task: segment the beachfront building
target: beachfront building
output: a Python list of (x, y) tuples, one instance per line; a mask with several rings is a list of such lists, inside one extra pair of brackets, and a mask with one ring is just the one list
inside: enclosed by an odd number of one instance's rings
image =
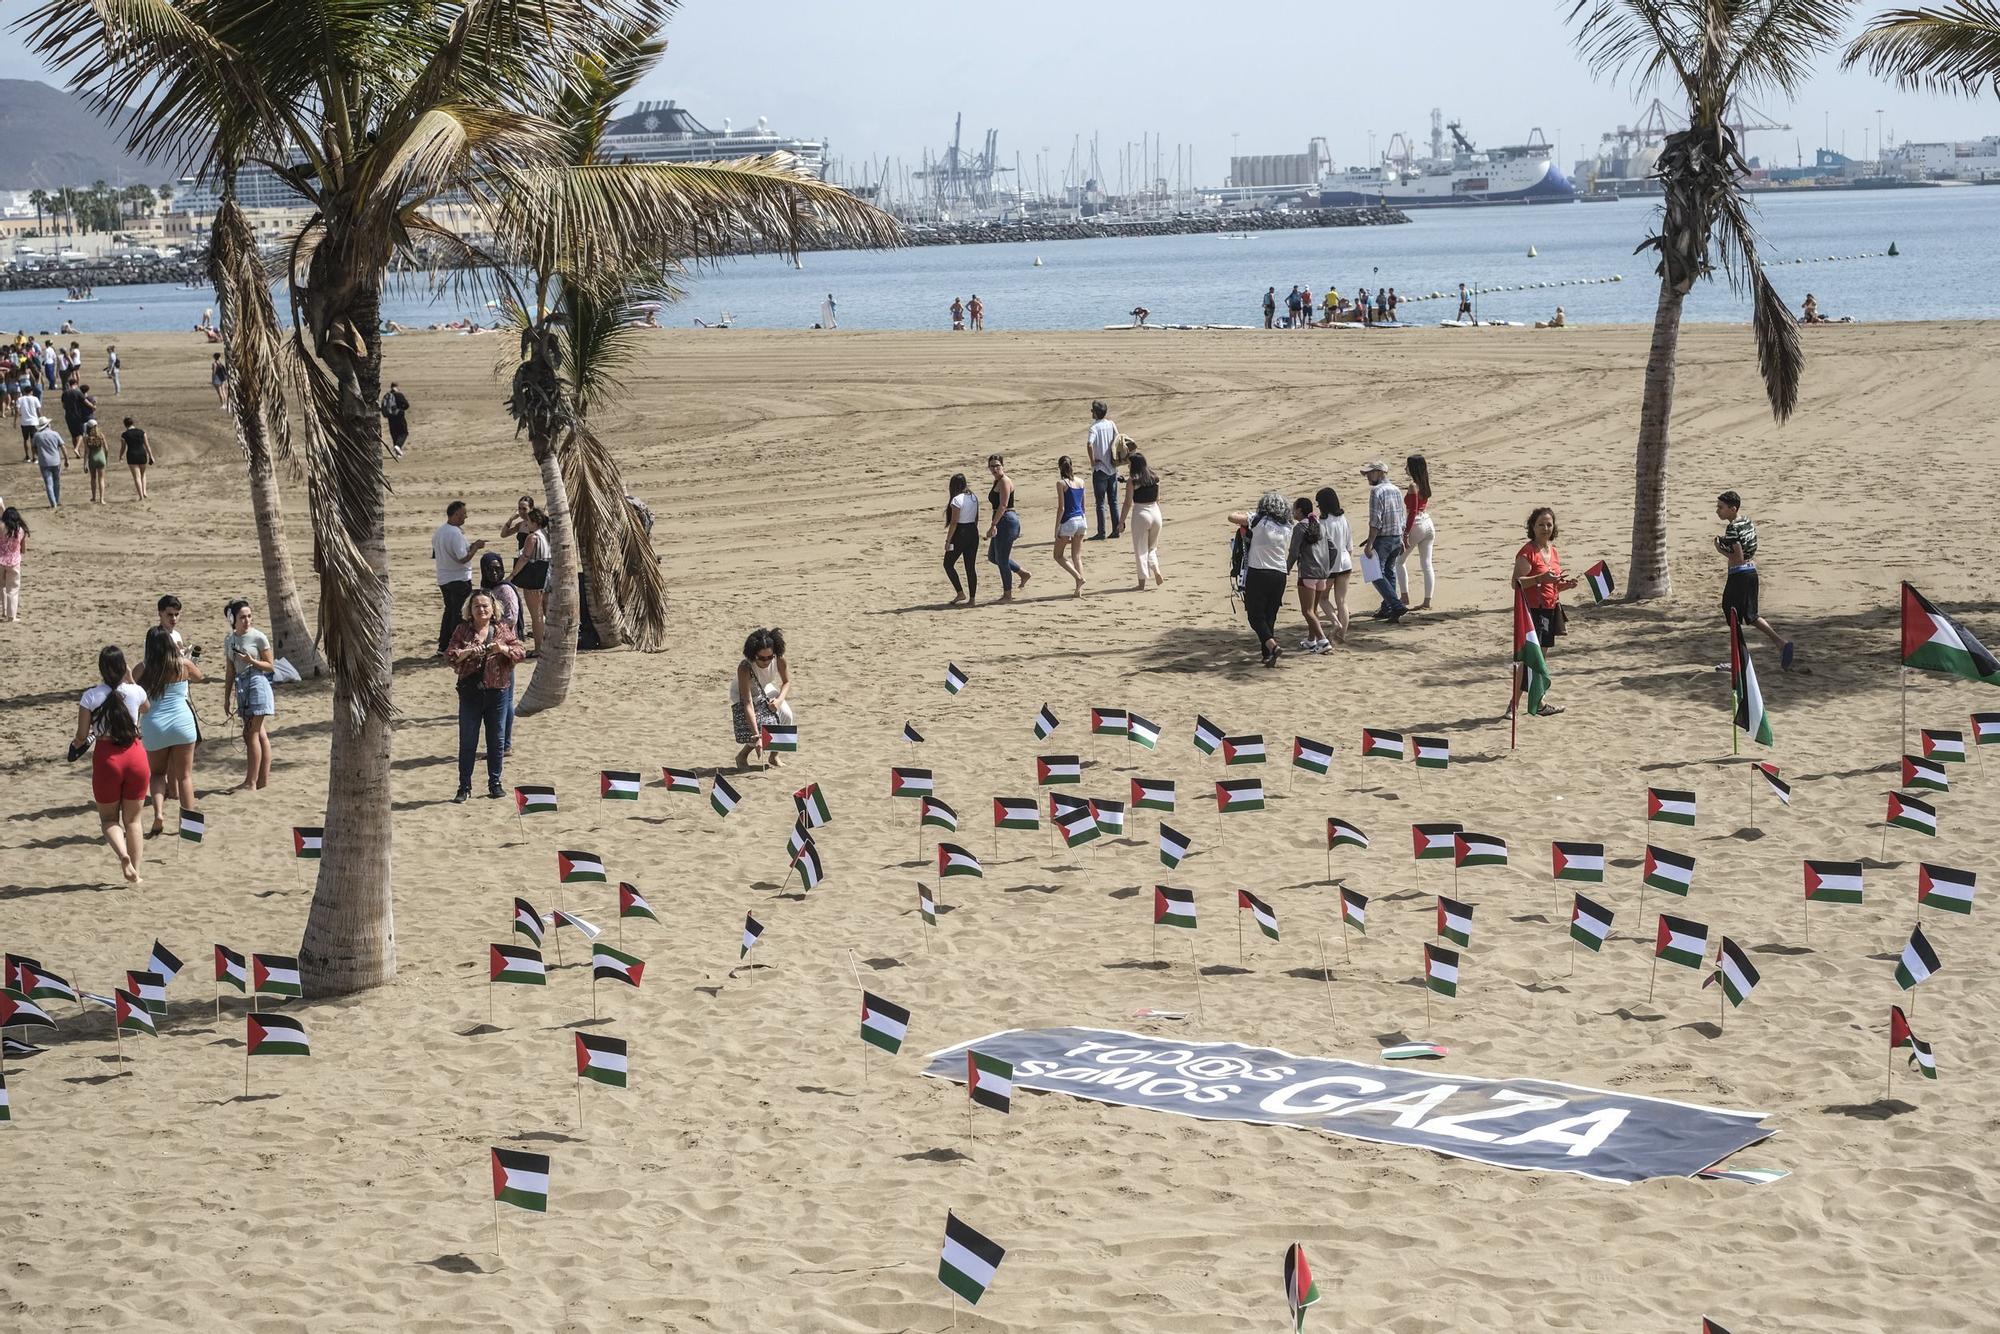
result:
[(1917, 179), (1950, 180), (1973, 182), (2000, 181), (2000, 136), (1990, 135), (1978, 140), (1950, 142), (1902, 142), (1883, 155), (1883, 168), (1886, 173)]

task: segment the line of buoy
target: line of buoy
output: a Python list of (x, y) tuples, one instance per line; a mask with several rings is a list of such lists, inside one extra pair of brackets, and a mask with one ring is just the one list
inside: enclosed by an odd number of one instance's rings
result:
[[(1486, 287), (1468, 286), (1468, 292), (1473, 295), (1500, 292), (1521, 292), (1623, 282), (1623, 274), (1615, 274), (1608, 277), (1550, 280), (1518, 285), (1501, 285)], [(1428, 294), (1400, 299), (1405, 302), (1417, 302), (1442, 299), (1456, 299), (1456, 292), (1434, 291)]]

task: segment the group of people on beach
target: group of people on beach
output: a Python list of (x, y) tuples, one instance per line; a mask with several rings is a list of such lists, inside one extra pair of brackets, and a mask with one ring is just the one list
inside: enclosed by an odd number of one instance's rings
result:
[[(82, 351), (76, 341), (62, 348), (51, 338), (41, 342), (19, 332), (11, 346), (0, 346), (0, 414), (18, 422), (26, 462), (37, 466), (48, 509), (60, 509), (62, 475), (71, 460), (83, 462), (89, 474), (92, 504), (107, 503), (105, 475), (113, 450), (98, 421), (99, 402), (91, 386), (81, 380)], [(155, 462), (148, 436), (132, 417), (126, 417), (118, 451), (130, 469), (136, 496), (148, 499), (146, 469)], [(115, 394), (122, 394), (120, 364), (115, 344), (107, 346), (105, 372)], [(46, 393), (57, 393), (67, 440), (45, 408)]]
[[(139, 669), (134, 673), (121, 646), (107, 644), (98, 655), (99, 682), (82, 693), (67, 756), (72, 762), (90, 753), (92, 793), (104, 835), (128, 884), (140, 885), (145, 839), (164, 834), (166, 802), (177, 804), (177, 829), (202, 820), (195, 782), (195, 756), (202, 733), (188, 688), (205, 680), (199, 646), (188, 646), (181, 629), (182, 603), (169, 593), (156, 601), (157, 624), (147, 630)], [(222, 609), (228, 629), (223, 640), (223, 716), (240, 715), (246, 767), (237, 792), (261, 790), (268, 785), (273, 762), (268, 723), (275, 714), (274, 681), (281, 669), (269, 637), (254, 626), (252, 603), (239, 597)], [(148, 806), (154, 815), (150, 829), (141, 824)]]
[(962, 301), (955, 296), (950, 309), (952, 331), (984, 331), (985, 304), (974, 293), (969, 299)]
[(1330, 283), (1320, 298), (1319, 317), (1315, 319), (1315, 298), (1309, 285), (1294, 285), (1285, 297), (1279, 298), (1274, 286), (1268, 288), (1261, 303), (1265, 329), (1286, 328), (1330, 327), (1338, 323), (1370, 325), (1396, 322), (1399, 299), (1393, 287), (1377, 287), (1371, 304), (1369, 289), (1360, 287), (1352, 299), (1344, 297)]

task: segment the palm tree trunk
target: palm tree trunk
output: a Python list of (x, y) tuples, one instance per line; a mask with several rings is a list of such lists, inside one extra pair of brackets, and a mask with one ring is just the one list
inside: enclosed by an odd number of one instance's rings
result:
[(1633, 600), (1667, 597), (1672, 592), (1667, 543), (1667, 494), (1670, 424), (1676, 373), (1678, 339), (1685, 294), (1663, 277), (1646, 368), (1635, 467), (1635, 492), (1631, 550), (1627, 581), (1627, 597)]
[(622, 618), (616, 604), (615, 591), (618, 570), (599, 567), (593, 562), (585, 572), (585, 588), (587, 595), (587, 609), (592, 625), (605, 648), (622, 647), (628, 642), (622, 628)]
[(256, 523), (267, 602), (267, 618), (275, 655), (290, 662), (303, 679), (318, 678), (326, 670), (304, 613), (293, 574), (276, 471), (265, 448), (249, 466), (250, 495)]
[(567, 487), (563, 478), (558, 453), (552, 440), (537, 438), (533, 444), (544, 487), (552, 565), (545, 595), (543, 639), (537, 645), (540, 655), (530, 684), (517, 703), (517, 715), (526, 716), (561, 705), (566, 699), (577, 654), (577, 550)]

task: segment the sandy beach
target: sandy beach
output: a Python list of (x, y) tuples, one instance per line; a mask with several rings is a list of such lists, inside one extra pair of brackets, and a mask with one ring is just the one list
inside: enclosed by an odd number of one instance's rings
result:
[[(0, 944), (105, 994), (160, 938), (186, 962), (158, 1037), (114, 1040), (104, 1011), (59, 1004), (46, 1052), (7, 1062), (0, 1307), (33, 1329), (934, 1331), (953, 1327), (936, 1260), (947, 1208), (1009, 1249), (991, 1290), (959, 1330), (1191, 1333), (1284, 1327), (1283, 1250), (1304, 1242), (1324, 1296), (1308, 1330), (1671, 1332), (1711, 1316), (1739, 1334), (1994, 1329), (2000, 1178), (1988, 1095), (2000, 1050), (1991, 883), (1970, 917), (1922, 911), (1944, 969), (1921, 988), (1916, 1021), (1942, 1077), (1884, 1076), (1895, 961), (1915, 922), (1918, 861), (2000, 873), (2000, 748), (1952, 769), (1935, 840), (1881, 829), (1900, 754), (1896, 583), (1906, 578), (1995, 643), (2000, 617), (1986, 555), (2000, 482), (2000, 327), (1911, 324), (1815, 329), (1797, 417), (1772, 424), (1747, 328), (1692, 325), (1683, 333), (1672, 467), (1673, 599), (1594, 608), (1581, 588), (1551, 665), (1563, 716), (1507, 726), (1510, 564), (1532, 505), (1555, 506), (1565, 567), (1626, 563), (1645, 329), (1075, 335), (668, 332), (599, 426), (655, 514), (675, 626), (668, 652), (583, 654), (566, 706), (519, 723), (507, 781), (555, 784), (562, 810), (517, 821), (511, 801), (452, 805), (457, 721), (450, 674), (429, 659), (438, 614), (428, 535), (457, 496), (489, 539), (536, 474), (501, 407), (512, 337), (398, 336), (384, 367), (413, 401), (411, 452), (393, 463), (397, 979), (355, 998), (286, 1004), (311, 1031), (310, 1059), (258, 1061), (244, 1101), (243, 1000), (214, 1005), (210, 947), (295, 953), (311, 892), (288, 831), (321, 818), (332, 694), (323, 682), (280, 690), (272, 787), (231, 797), (243, 757), (216, 683), (196, 686), (206, 842), (151, 844), (144, 889), (123, 887), (65, 743), (105, 642), (136, 655), (163, 591), (219, 661), (225, 601), (264, 598), (243, 471), (194, 335), (118, 337), (126, 393), (100, 411), (141, 420), (161, 457), (143, 507), (118, 466), (101, 509), (74, 468), (52, 519), (32, 469), (0, 450), (0, 491), (33, 525), (19, 624), (0, 624)], [(1546, 1079), (1765, 1114), (1776, 1135), (1735, 1160), (1791, 1173), (1770, 1186), (1677, 1178), (1627, 1185), (1492, 1166), (1297, 1129), (1188, 1119), (1036, 1092), (968, 1117), (962, 1088), (917, 1076), (925, 1054), (997, 1029), (1092, 1026), (1372, 1062), (1385, 1043), (1428, 1038), (1451, 1051), (1422, 1074)], [(1226, 587), (1229, 510), (1332, 483), (1365, 531), (1364, 459), (1427, 454), (1436, 487), (1437, 609), (1390, 628), (1361, 618), (1346, 649), (1264, 670)], [(1162, 473), (1164, 589), (1136, 594), (1127, 542), (1086, 543), (1086, 597), (1049, 560), (1056, 456), (1078, 457), (1096, 396)], [(574, 1087), (573, 1035), (592, 1012), (587, 947), (568, 931), (548, 986), (487, 994), (485, 963), (518, 894), (616, 929), (617, 880), (637, 884), (661, 920), (624, 923), (623, 948), (648, 960), (640, 990), (598, 985), (599, 1032), (630, 1040), (631, 1087)], [(1736, 488), (1761, 528), (1764, 613), (1800, 646), (1796, 673), (1755, 640), (1789, 808), (1731, 750), (1713, 496)], [(659, 787), (659, 769), (728, 766), (725, 694), (746, 631), (772, 624), (788, 637), (802, 747), (780, 771), (731, 775), (744, 800), (729, 818)], [(1048, 835), (991, 830), (991, 798), (1033, 795), (1036, 754), (1080, 753), (1084, 794), (1123, 798), (1133, 776), (1175, 779), (1195, 856), (1163, 873), (1152, 811), (1132, 815), (1126, 840), (1052, 854)], [(985, 455), (1004, 452), (1021, 493), (1025, 599), (954, 610), (940, 564), (946, 478), (963, 470), (983, 494)], [(1461, 873), (1456, 896), (1479, 906), (1458, 997), (1425, 1007), (1419, 964), (1451, 866), (1411, 861), (1409, 824), (1448, 819), (1507, 839), (1512, 865)], [(1750, 949), (1763, 983), (1718, 1031), (1717, 989), (1666, 965), (1647, 1003), (1654, 916), (1668, 910)], [(944, 881), (940, 926), (921, 926), (917, 803), (888, 798), (891, 765), (929, 766), (986, 876)], [(1195, 714), (1270, 743), (1265, 811), (1217, 819)], [(826, 883), (804, 896), (783, 875), (793, 790), (812, 780), (827, 793)], [(503, 1211), (495, 1257), (490, 1145), (553, 1155), (550, 1212)], [(1909, 727), (1962, 728), (2000, 695), (1931, 675), (1911, 677)], [(1374, 846), (1337, 852), (1333, 873), (1372, 899), (1368, 933), (1343, 949), (1322, 830), (1331, 815), (1365, 828)], [(1801, 858), (1866, 859), (1867, 902), (1802, 911)], [(913, 1013), (902, 1054), (863, 1062), (853, 958), (865, 987)], [(1446, 772), (1357, 759), (1365, 725), (1450, 738)], [(1689, 898), (1637, 893), (1648, 841), (1699, 859)], [(1601, 840), (1612, 868), (1597, 887), (1550, 880), (1550, 840)], [(1572, 952), (1565, 926), (1576, 887), (1619, 914), (1603, 953)], [(1164, 879), (1199, 896), (1201, 927), (1152, 942), (1151, 887)], [(1162, 727), (1157, 752), (1088, 733), (1091, 706), (1133, 708)], [(1644, 824), (1648, 784), (1698, 792), (1696, 829)], [(601, 853), (611, 884), (556, 886), (557, 848)], [(1238, 888), (1275, 906), (1283, 938), (1237, 937)], [(1286, 766), (1295, 733), (1335, 744), (1326, 778)], [(649, 776), (636, 806), (597, 801), (601, 768)], [(310, 553), (302, 486), (287, 487), (294, 554)], [(1029, 727), (1045, 702), (1063, 721), (1046, 744)], [(738, 971), (745, 912), (766, 932)]]

